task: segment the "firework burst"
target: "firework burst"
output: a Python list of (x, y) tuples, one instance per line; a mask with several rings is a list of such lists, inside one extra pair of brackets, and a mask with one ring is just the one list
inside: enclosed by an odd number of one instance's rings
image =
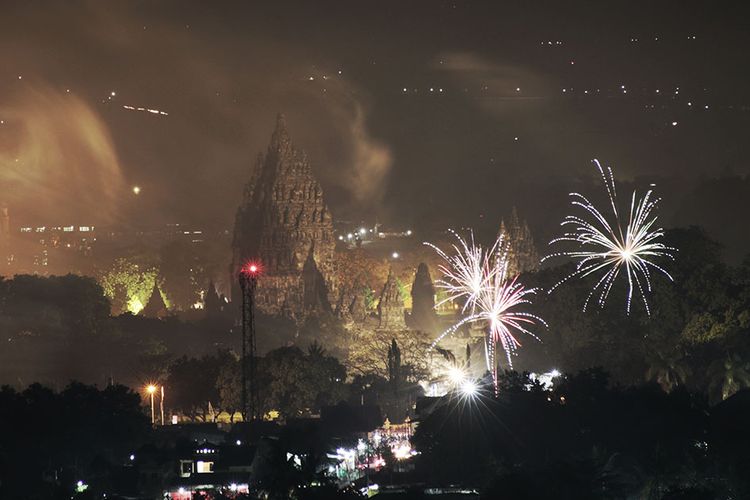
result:
[(453, 247), (454, 253), (450, 255), (431, 244), (427, 243), (445, 260), (439, 267), (443, 277), (436, 281), (436, 286), (446, 292), (446, 298), (439, 302), (438, 306), (449, 301), (464, 300), (461, 312), (465, 316), (443, 333), (432, 343), (431, 348), (435, 347), (440, 341), (466, 324), (477, 323), (485, 325), (487, 329), (486, 350), (486, 360), (497, 389), (498, 346), (504, 351), (508, 364), (512, 369), (512, 357), (521, 345), (516, 335), (522, 333), (539, 340), (528, 328), (538, 323), (547, 326), (543, 319), (524, 310), (525, 306), (531, 303), (530, 296), (535, 294), (537, 290), (525, 288), (515, 277), (508, 278), (507, 244), (502, 234), (488, 251), (474, 242), (473, 233), (468, 242), (453, 232), (458, 241)]
[(584, 312), (593, 296), (602, 308), (616, 280), (622, 274), (626, 275), (628, 285), (626, 305), (626, 313), (630, 314), (632, 299), (636, 289), (642, 299), (646, 312), (650, 315), (647, 297), (652, 285), (652, 270), (658, 271), (672, 280), (672, 276), (651, 259), (662, 257), (672, 259), (676, 250), (662, 243), (664, 232), (662, 228), (656, 226), (657, 217), (654, 213), (660, 199), (653, 196), (653, 191), (649, 190), (641, 199), (634, 190), (632, 195), (627, 224), (624, 228), (618, 211), (614, 177), (611, 168), (604, 169), (598, 160), (592, 160), (604, 182), (612, 212), (609, 219), (581, 193), (571, 193), (571, 204), (584, 210), (584, 216), (567, 215), (561, 224), (569, 230), (564, 235), (551, 241), (550, 245), (560, 242), (573, 242), (579, 245), (578, 250), (559, 252), (546, 256), (543, 260), (559, 256), (571, 257), (577, 261), (576, 270), (551, 287), (549, 293), (571, 278), (594, 275), (598, 277), (584, 304)]
[(434, 307), (438, 308), (446, 303), (463, 300), (462, 313), (474, 312), (481, 298), (488, 276), (487, 270), (491, 267), (492, 256), (496, 254), (502, 242), (500, 238), (488, 253), (479, 245), (475, 243), (473, 232), (470, 233), (470, 237), (468, 241), (452, 230), (448, 230), (458, 241), (452, 245), (453, 254), (449, 255), (432, 243), (424, 243), (436, 251), (444, 261), (437, 267), (442, 276), (434, 285), (446, 292), (446, 297), (437, 303)]

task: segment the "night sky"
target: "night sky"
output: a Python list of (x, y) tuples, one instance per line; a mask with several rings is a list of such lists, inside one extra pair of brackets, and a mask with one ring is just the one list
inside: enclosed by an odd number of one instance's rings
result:
[(516, 205), (542, 240), (555, 231), (572, 188), (589, 189), (597, 179), (589, 161), (595, 157), (614, 167), (618, 179), (639, 186), (655, 183), (664, 200), (665, 225), (699, 223), (728, 246), (729, 257), (738, 258), (746, 246), (741, 214), (750, 209), (747, 180), (716, 181), (712, 178), (748, 174), (750, 146), (750, 31), (742, 2), (559, 2), (399, 1), (353, 2), (37, 2), (5, 0), (0, 21), (0, 198), (9, 205), (16, 224), (160, 224), (174, 222), (229, 227), (257, 154), (266, 148), (278, 112), (285, 112), (293, 140), (308, 153), (337, 219), (380, 221), (399, 227), (438, 228), (466, 224), (488, 232)]

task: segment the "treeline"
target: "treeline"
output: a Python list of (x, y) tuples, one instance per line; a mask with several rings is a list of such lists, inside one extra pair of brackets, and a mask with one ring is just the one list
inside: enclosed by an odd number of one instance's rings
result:
[(559, 380), (550, 393), (524, 375), (509, 371), (501, 379), (500, 398), (493, 398), (489, 380), (476, 397), (452, 394), (443, 399), (429, 416), (421, 421), (412, 442), (421, 453), (417, 458), (417, 476), (410, 479), (436, 485), (461, 484), (478, 488), (484, 498), (510, 498), (516, 500), (574, 499), (578, 500), (638, 498), (661, 500), (701, 500), (750, 497), (750, 459), (746, 451), (750, 441), (750, 431), (746, 424), (750, 416), (750, 391), (746, 390), (711, 408), (703, 397), (679, 388), (667, 394), (654, 382), (627, 387), (612, 384), (604, 370), (592, 369)]
[(0, 388), (0, 498), (72, 498), (80, 480), (85, 479), (86, 486), (94, 486), (99, 490), (112, 490), (120, 485), (114, 484), (125, 459), (148, 437), (149, 423), (142, 409), (140, 396), (124, 386), (111, 386), (102, 390), (78, 383), (72, 383), (60, 392), (35, 384), (20, 392), (6, 386)]
[[(256, 371), (260, 413), (267, 418), (295, 418), (319, 415), (323, 408), (343, 404), (379, 406), (385, 415), (394, 420), (403, 419), (423, 391), (416, 381), (410, 379), (399, 358), (393, 355), (389, 363), (389, 377), (383, 377), (373, 374), (348, 377), (346, 367), (317, 343), (313, 343), (305, 350), (292, 346), (275, 349), (256, 359)], [(198, 358), (181, 357), (169, 365), (162, 382), (168, 395), (168, 407), (193, 421), (214, 421), (222, 411), (227, 413), (230, 419), (242, 411), (241, 385), (242, 377), (241, 360), (231, 352), (223, 351), (213, 354)], [(394, 341), (392, 349), (399, 349)]]
[(67, 383), (70, 379), (105, 385), (113, 381), (133, 385), (137, 380), (155, 377), (174, 358), (186, 354), (195, 356), (221, 348), (229, 348), (238, 343), (232, 333), (232, 317), (208, 317), (193, 321), (184, 321), (174, 316), (161, 320), (126, 314), (111, 317), (109, 301), (94, 278), (74, 275), (44, 277), (27, 275), (19, 275), (9, 279), (0, 278), (0, 382), (20, 387), (39, 381), (48, 384)]
[[(544, 371), (553, 367), (570, 374), (591, 367), (603, 366), (621, 384), (636, 385), (645, 381), (655, 381), (667, 392), (684, 385), (692, 392), (706, 394), (713, 405), (745, 387), (750, 387), (750, 258), (735, 268), (722, 262), (720, 246), (708, 238), (702, 230), (694, 227), (667, 231), (666, 243), (677, 249), (674, 261), (658, 262), (672, 274), (673, 282), (658, 273), (652, 273), (652, 289), (648, 296), (650, 315), (646, 311), (637, 291), (633, 296), (631, 314), (626, 314), (626, 288), (622, 282), (615, 285), (603, 309), (597, 305), (598, 294), (592, 297), (585, 312), (581, 311), (596, 280), (570, 280), (550, 294), (543, 291), (537, 295), (533, 309), (548, 321), (550, 329), (540, 331), (541, 343), (527, 339), (516, 364), (521, 370)], [(543, 270), (523, 277), (526, 283), (547, 290), (571, 271), (571, 267), (562, 266)]]

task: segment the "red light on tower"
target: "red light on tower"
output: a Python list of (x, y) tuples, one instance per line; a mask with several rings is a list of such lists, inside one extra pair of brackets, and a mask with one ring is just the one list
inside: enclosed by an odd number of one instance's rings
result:
[(260, 264), (253, 262), (248, 262), (243, 266), (241, 271), (243, 274), (256, 275), (260, 273), (261, 269), (261, 268)]
[(263, 269), (258, 261), (250, 261), (243, 264), (238, 276), (242, 293), (242, 305), (241, 309), (242, 315), (242, 384), (241, 401), (243, 421), (256, 420), (260, 417), (259, 412), (257, 378), (257, 370), (255, 364), (256, 353), (254, 297), (259, 275)]

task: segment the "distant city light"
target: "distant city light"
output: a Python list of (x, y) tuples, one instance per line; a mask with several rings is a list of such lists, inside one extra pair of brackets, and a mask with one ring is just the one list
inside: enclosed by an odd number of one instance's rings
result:
[(397, 259), (399, 258), (399, 253), (397, 252), (393, 252), (392, 254), (392, 258)]
[(140, 194), (141, 190), (142, 189), (138, 186), (133, 186), (132, 191), (132, 192), (136, 195)]
[(365, 228), (360, 228), (359, 230), (359, 234), (362, 235), (366, 234), (366, 232), (367, 232)]

